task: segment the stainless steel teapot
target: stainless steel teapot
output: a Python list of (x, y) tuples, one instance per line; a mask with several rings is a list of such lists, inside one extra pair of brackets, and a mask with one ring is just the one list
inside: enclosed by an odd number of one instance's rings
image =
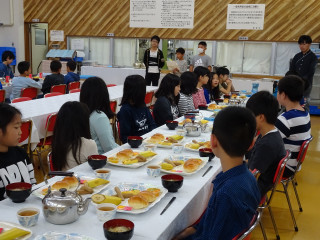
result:
[[(69, 191), (63, 187), (58, 191), (52, 192), (49, 185), (48, 192), (42, 201), (43, 209), (43, 215), (47, 221), (53, 224), (61, 225), (71, 223), (79, 219), (79, 217), (87, 212), (89, 203), (92, 198), (88, 198), (84, 201), (81, 196), (77, 192), (77, 190), (73, 191)], [(49, 175), (72, 176), (74, 172), (49, 172)], [(77, 188), (79, 187), (80, 182), (78, 178), (79, 183)]]
[(183, 127), (186, 131), (186, 135), (189, 136), (196, 137), (200, 136), (202, 131), (200, 130), (202, 129), (200, 124), (198, 123), (192, 122), (188, 122), (190, 123), (185, 123)]

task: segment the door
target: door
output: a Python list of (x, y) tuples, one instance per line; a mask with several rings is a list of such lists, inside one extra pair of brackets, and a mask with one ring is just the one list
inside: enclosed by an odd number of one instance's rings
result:
[(41, 62), (41, 61), (46, 59), (46, 55), (48, 51), (48, 24), (46, 23), (35, 23), (31, 24), (31, 37), (30, 35), (31, 41), (31, 59), (32, 71), (33, 75), (38, 73), (38, 68)]

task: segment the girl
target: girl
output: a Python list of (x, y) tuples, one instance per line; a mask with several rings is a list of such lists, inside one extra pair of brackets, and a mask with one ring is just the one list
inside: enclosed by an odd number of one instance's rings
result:
[(167, 74), (162, 80), (159, 88), (155, 94), (157, 100), (154, 106), (154, 110), (153, 110), (155, 121), (158, 127), (165, 124), (167, 120), (172, 120), (176, 119), (179, 115), (179, 110), (177, 104), (179, 101), (180, 83), (181, 81), (179, 77), (173, 74)]
[(219, 79), (217, 73), (210, 73), (210, 77), (208, 82), (204, 87), (204, 92), (205, 98), (207, 103), (209, 103), (215, 100), (216, 99), (220, 98), (219, 83)]
[(146, 81), (142, 76), (138, 75), (131, 75), (126, 78), (124, 83), (123, 94), (122, 100), (120, 104), (121, 108), (117, 115), (118, 120), (120, 125), (120, 138), (123, 143), (127, 143), (127, 136), (140, 136), (153, 130), (156, 126), (151, 114), (149, 108), (147, 108), (144, 101), (146, 93)]
[(35, 184), (34, 171), (33, 166), (27, 154), (24, 149), (18, 146), (22, 133), (20, 128), (22, 123), (21, 120), (21, 112), (17, 109), (5, 103), (0, 103), (0, 201), (4, 199), (5, 188), (8, 184), (16, 182), (25, 182)]
[(196, 74), (198, 82), (197, 83), (197, 92), (193, 94), (192, 93), (193, 99), (193, 101), (195, 109), (197, 109), (199, 105), (206, 105), (207, 103), (204, 94), (204, 90), (202, 86), (208, 83), (210, 72), (206, 67), (199, 66), (195, 68), (194, 73)]
[(195, 110), (193, 102), (193, 99), (192, 94), (196, 93), (197, 91), (197, 87), (196, 89), (197, 83), (197, 78), (194, 72), (184, 72), (181, 76), (181, 85), (180, 98), (178, 104), (180, 115), (184, 115), (186, 112)]
[(89, 118), (90, 115), (88, 107), (83, 103), (77, 102), (67, 102), (63, 104), (58, 113), (54, 130), (52, 146), (52, 162), (54, 170), (59, 171), (66, 171), (87, 161), (87, 157), (98, 153), (97, 147), (95, 141), (91, 139), (90, 131)]
[(86, 80), (83, 84), (81, 88), (80, 97), (80, 102), (87, 104), (90, 114), (89, 123), (90, 121), (90, 130), (92, 138), (96, 143), (98, 148), (98, 153), (101, 154), (109, 151), (119, 146), (116, 144), (114, 139), (112, 130), (109, 119), (113, 117), (114, 113), (111, 111), (110, 104), (109, 95), (107, 87), (105, 83), (101, 78), (97, 77), (91, 77)]

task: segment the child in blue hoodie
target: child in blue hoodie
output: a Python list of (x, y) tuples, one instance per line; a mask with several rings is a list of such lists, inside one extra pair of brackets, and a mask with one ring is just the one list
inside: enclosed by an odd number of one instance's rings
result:
[(68, 84), (72, 82), (80, 81), (80, 76), (78, 74), (74, 73), (74, 72), (76, 68), (76, 62), (72, 60), (71, 60), (67, 62), (67, 72), (69, 72), (65, 75), (64, 80), (64, 81), (68, 88)]

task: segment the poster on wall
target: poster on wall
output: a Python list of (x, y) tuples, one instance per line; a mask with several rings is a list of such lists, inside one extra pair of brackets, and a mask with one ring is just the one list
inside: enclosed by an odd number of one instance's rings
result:
[(135, 28), (186, 28), (188, 29), (193, 28), (194, 20), (194, 0), (130, 0), (130, 27)]
[(50, 30), (50, 41), (64, 41), (64, 31), (62, 30)]
[(226, 29), (240, 29), (259, 30), (263, 30), (264, 25), (265, 5), (266, 4), (228, 4), (227, 20)]

